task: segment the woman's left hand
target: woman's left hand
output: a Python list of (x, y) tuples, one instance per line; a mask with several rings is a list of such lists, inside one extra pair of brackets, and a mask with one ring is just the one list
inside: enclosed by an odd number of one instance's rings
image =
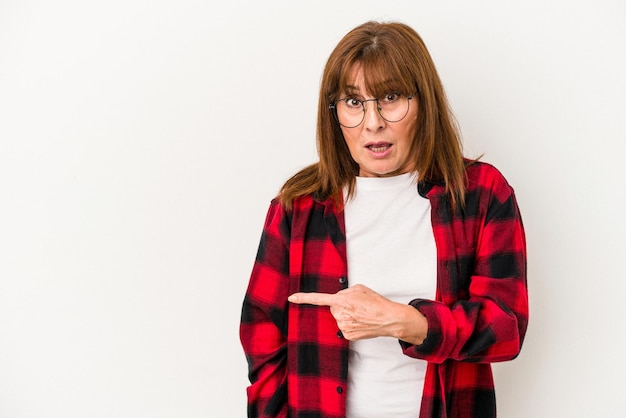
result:
[(358, 284), (333, 294), (323, 293), (296, 293), (287, 298), (291, 303), (302, 304), (311, 304), (319, 306), (329, 306), (331, 313), (335, 319), (339, 329), (347, 340), (352, 341), (383, 336), (394, 337), (413, 344), (421, 344), (426, 337), (428, 326), (426, 318), (416, 309), (411, 306), (392, 301), (382, 296), (364, 285)]

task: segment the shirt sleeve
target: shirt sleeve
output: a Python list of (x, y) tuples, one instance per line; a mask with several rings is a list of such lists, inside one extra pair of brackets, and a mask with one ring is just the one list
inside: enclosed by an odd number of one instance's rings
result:
[[(480, 227), (469, 273), (466, 295), (450, 304), (422, 299), (415, 299), (410, 303), (428, 319), (427, 339), (421, 345), (413, 345), (400, 341), (406, 355), (441, 364), (448, 359), (486, 363), (511, 360), (519, 354), (526, 330), (528, 319), (528, 303), (526, 273), (526, 246), (524, 230), (519, 210), (513, 190), (502, 177), (497, 175), (489, 194), (487, 208)], [(456, 273), (462, 276), (464, 268), (457, 268)]]
[(289, 271), (289, 223), (285, 212), (281, 204), (275, 200), (269, 207), (256, 258), (243, 304), (240, 327), (240, 338), (248, 363), (249, 379), (251, 384), (247, 389), (249, 417), (287, 417), (287, 341), (286, 343), (288, 281)]

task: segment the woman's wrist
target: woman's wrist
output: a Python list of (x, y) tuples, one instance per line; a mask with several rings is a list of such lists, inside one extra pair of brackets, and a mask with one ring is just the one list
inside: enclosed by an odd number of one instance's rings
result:
[(397, 329), (393, 336), (398, 339), (414, 345), (421, 345), (427, 336), (428, 326), (428, 322), (425, 316), (421, 312), (410, 305), (405, 305), (399, 304), (398, 314), (399, 321)]

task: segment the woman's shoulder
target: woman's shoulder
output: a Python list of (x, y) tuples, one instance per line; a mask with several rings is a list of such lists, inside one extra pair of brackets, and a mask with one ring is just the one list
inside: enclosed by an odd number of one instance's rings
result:
[(271, 200), (270, 208), (276, 211), (279, 211), (288, 215), (295, 213), (309, 212), (318, 208), (323, 208), (333, 203), (332, 199), (329, 198), (325, 199), (319, 199), (313, 194), (306, 194), (294, 198), (290, 204), (286, 204), (283, 198), (279, 195), (275, 197)]
[(481, 194), (486, 193), (500, 200), (506, 200), (510, 195), (514, 194), (514, 190), (500, 170), (490, 163), (482, 161), (468, 161), (466, 163), (466, 168), (468, 192), (477, 192)]
[(466, 160), (466, 172), (470, 187), (472, 183), (485, 186), (491, 184), (497, 184), (504, 183), (508, 185), (508, 182), (500, 170), (491, 163), (477, 160)]

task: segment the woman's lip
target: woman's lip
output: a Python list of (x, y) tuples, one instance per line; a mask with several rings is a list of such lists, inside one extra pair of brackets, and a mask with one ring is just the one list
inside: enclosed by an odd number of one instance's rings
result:
[(379, 158), (387, 156), (390, 152), (393, 145), (387, 142), (378, 142), (374, 143), (369, 143), (364, 146), (367, 148), (371, 155), (375, 156), (375, 157)]

